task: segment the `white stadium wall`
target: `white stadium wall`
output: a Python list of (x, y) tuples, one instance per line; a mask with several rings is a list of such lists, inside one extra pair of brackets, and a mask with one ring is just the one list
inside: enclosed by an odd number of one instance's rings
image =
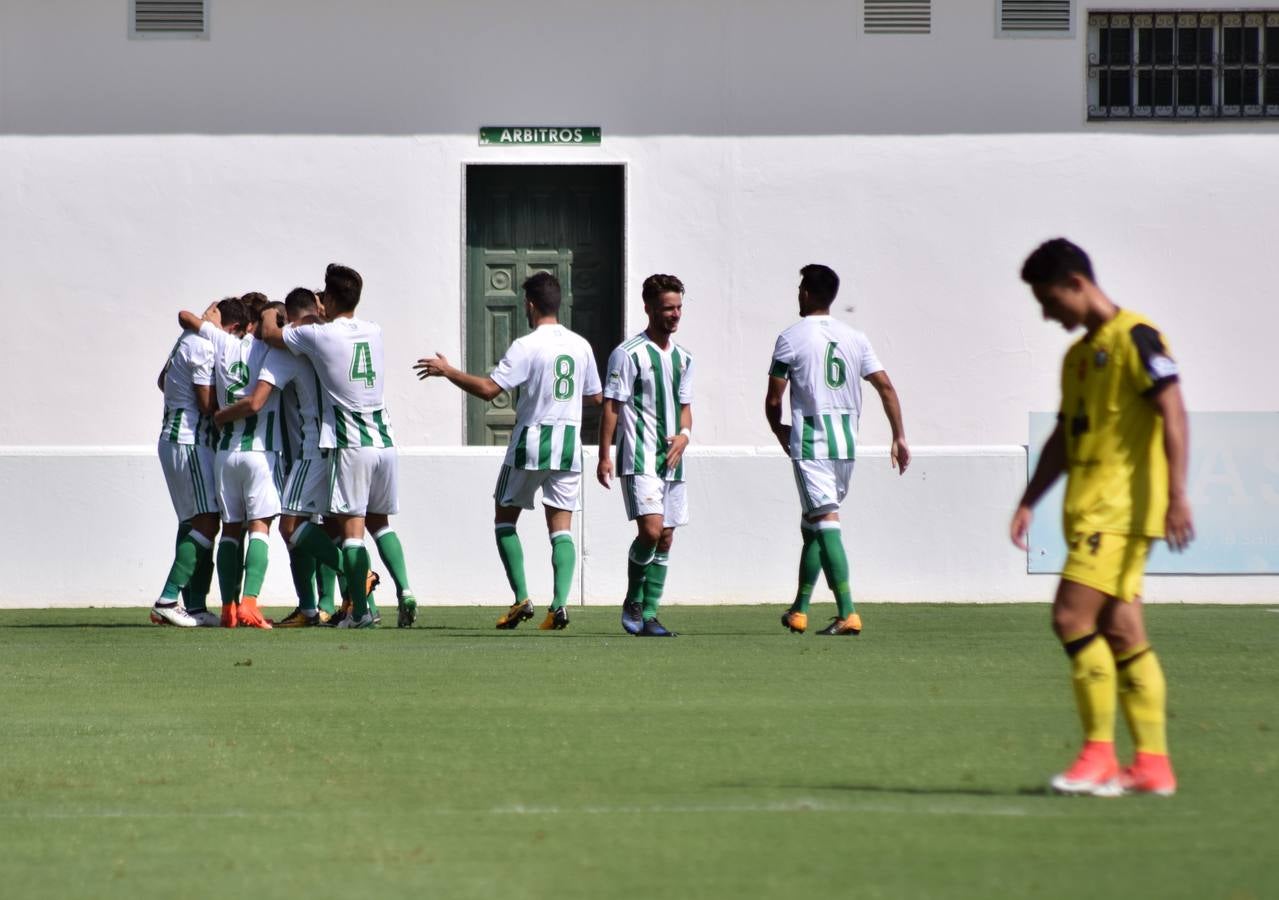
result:
[[(418, 590), (433, 602), (505, 602), (489, 528), (496, 453), (465, 447), (463, 396), (446, 384), (415, 381), (410, 363), (433, 350), (463, 360), (465, 166), (500, 163), (609, 163), (625, 166), (626, 329), (642, 327), (637, 285), (651, 271), (677, 272), (689, 286), (681, 340), (698, 355), (694, 516), (673, 557), (672, 600), (778, 602), (792, 591), (798, 509), (784, 461), (768, 445), (760, 404), (773, 337), (793, 318), (799, 266), (822, 260), (845, 277), (837, 312), (868, 333), (899, 389), (918, 462), (899, 480), (880, 451), (888, 432), (872, 391), (862, 420), (862, 452), (846, 525), (860, 595), (871, 600), (1027, 600), (1047, 598), (1053, 579), (1031, 575), (1005, 536), (1006, 519), (1024, 479), (1028, 412), (1055, 408), (1058, 361), (1070, 338), (1043, 320), (1016, 274), (1022, 258), (1041, 239), (1065, 233), (1089, 249), (1110, 295), (1150, 315), (1170, 337), (1193, 411), (1276, 409), (1271, 345), (1279, 320), (1270, 268), (1279, 195), (1279, 132), (1275, 123), (1086, 123), (1083, 8), (1076, 3), (1074, 36), (1062, 39), (995, 38), (994, 0), (938, 0), (930, 35), (864, 36), (860, 3), (389, 3), (344, 6), (287, 0), (210, 0), (209, 40), (128, 40), (126, 1), (0, 2), (0, 298), (9, 321), (6, 357), (11, 389), (0, 409), (0, 483), (15, 520), (0, 548), (7, 572), (38, 565), (43, 577), (0, 593), (0, 606), (146, 603), (162, 579), (174, 524), (152, 448), (161, 409), (153, 380), (176, 334), (174, 313), (231, 293), (317, 284), (330, 260), (353, 264), (366, 278), (363, 313), (386, 328), (390, 410), (405, 458), (401, 526)], [(593, 603), (618, 599), (626, 534), (619, 498), (587, 488), (580, 596)], [(478, 127), (504, 123), (601, 125), (599, 147), (481, 148)], [(1255, 602), (1279, 596), (1273, 578), (1150, 578), (1151, 599)], [(539, 521), (523, 524), (533, 589), (545, 593)], [(289, 590), (284, 553), (275, 553), (268, 590), (282, 602)], [(53, 552), (70, 529), (91, 557), (74, 563)]]

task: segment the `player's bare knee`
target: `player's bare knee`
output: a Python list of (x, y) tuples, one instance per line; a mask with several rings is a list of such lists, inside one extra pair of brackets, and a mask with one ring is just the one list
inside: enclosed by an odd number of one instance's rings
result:
[(664, 528), (660, 534), (656, 545), (658, 552), (669, 552), (673, 544), (674, 532), (674, 528)]

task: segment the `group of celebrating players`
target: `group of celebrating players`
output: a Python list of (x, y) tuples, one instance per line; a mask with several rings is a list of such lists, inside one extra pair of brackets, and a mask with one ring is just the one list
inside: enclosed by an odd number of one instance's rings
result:
[[(276, 517), (288, 546), (298, 606), (274, 627), (370, 628), (380, 623), (365, 533), (368, 529), (397, 590), (397, 626), (412, 627), (418, 614), (401, 544), (389, 519), (398, 512), (397, 454), (384, 398), (385, 370), (381, 328), (356, 316), (363, 279), (350, 267), (332, 264), (321, 292), (296, 287), (281, 304), (254, 293), (178, 315), (183, 330), (159, 378), (166, 402), (158, 452), (180, 524), (173, 563), (150, 616), (158, 625), (272, 628), (257, 605), (267, 565), (269, 530)], [(1176, 366), (1150, 321), (1114, 305), (1096, 284), (1087, 254), (1063, 238), (1039, 246), (1021, 270), (1047, 317), (1087, 332), (1065, 357), (1061, 417), (1013, 518), (1011, 538), (1024, 549), (1033, 505), (1061, 473), (1068, 473), (1065, 527), (1070, 550), (1053, 609), (1053, 625), (1069, 656), (1086, 743), (1074, 764), (1051, 781), (1057, 791), (1108, 796), (1131, 792), (1173, 793), (1176, 785), (1166, 750), (1164, 676), (1146, 638), (1139, 598), (1149, 542), (1163, 537), (1178, 550), (1194, 535), (1185, 490), (1188, 433)], [(543, 271), (522, 284), (530, 333), (514, 341), (489, 376), (468, 374), (437, 354), (414, 364), (419, 378), (441, 377), (484, 401), (518, 389), (515, 423), (494, 493), (496, 544), (515, 600), (495, 624), (509, 630), (534, 617), (516, 523), (540, 491), (550, 540), (554, 593), (540, 630), (564, 629), (576, 557), (571, 527), (582, 487), (582, 404), (602, 405), (596, 479), (608, 489), (618, 477), (627, 518), (636, 523), (620, 626), (632, 636), (674, 637), (658, 618), (675, 531), (689, 521), (683, 457), (692, 437), (693, 356), (673, 339), (683, 312), (684, 284), (674, 275), (652, 274), (641, 287), (648, 327), (612, 351), (602, 380), (589, 342), (560, 323), (561, 284)], [(863, 626), (852, 599), (839, 515), (853, 471), (863, 379), (876, 388), (892, 431), (891, 462), (903, 474), (911, 461), (897, 392), (865, 335), (829, 315), (840, 281), (830, 267), (813, 264), (801, 269), (798, 321), (778, 335), (764, 399), (767, 424), (790, 458), (801, 507), (802, 544), (796, 597), (780, 621), (790, 632), (806, 632), (812, 591), (824, 572), (838, 610), (822, 635), (859, 635)], [(1133, 766), (1120, 770), (1113, 747), (1116, 702), (1121, 702), (1138, 748)], [(216, 567), (222, 604), (218, 617), (205, 604)], [(790, 424), (781, 416), (789, 392)]]

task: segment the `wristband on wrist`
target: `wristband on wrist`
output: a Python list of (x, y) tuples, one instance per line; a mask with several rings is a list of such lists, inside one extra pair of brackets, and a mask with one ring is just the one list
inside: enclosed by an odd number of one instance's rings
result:
[(691, 443), (692, 436), (692, 432), (690, 428), (682, 428), (679, 433), (681, 435), (687, 438)]

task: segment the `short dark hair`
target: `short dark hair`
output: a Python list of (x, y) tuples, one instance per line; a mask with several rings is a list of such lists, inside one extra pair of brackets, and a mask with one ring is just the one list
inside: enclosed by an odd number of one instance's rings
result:
[(317, 301), (315, 293), (305, 287), (297, 287), (290, 291), (286, 296), (284, 304), (287, 315), (293, 317), (318, 313)]
[(559, 280), (549, 272), (537, 272), (525, 280), (522, 285), (526, 299), (533, 304), (536, 311), (543, 316), (558, 315), (562, 299), (562, 292)]
[(275, 310), (277, 325), (282, 328), (286, 324), (287, 318), (286, 304), (281, 301), (270, 301), (267, 305), (263, 312), (264, 317), (268, 310)]
[(1090, 258), (1084, 250), (1065, 238), (1056, 238), (1043, 243), (1028, 256), (1021, 269), (1021, 279), (1029, 285), (1057, 284), (1066, 280), (1072, 275), (1080, 275), (1095, 283), (1095, 278)]
[(217, 305), (223, 329), (229, 329), (237, 326), (242, 330), (246, 328), (249, 322), (249, 313), (248, 309), (241, 299), (236, 297), (229, 297), (220, 301)]
[(645, 304), (649, 304), (655, 301), (662, 295), (666, 293), (678, 293), (682, 295), (686, 292), (683, 283), (677, 276), (659, 273), (651, 275), (643, 281), (642, 292), (642, 299)]
[(326, 267), (324, 293), (326, 308), (339, 313), (349, 312), (355, 309), (360, 301), (363, 281), (360, 275), (352, 268), (332, 262)]
[(840, 279), (833, 269), (825, 265), (819, 264), (809, 264), (801, 268), (801, 279), (800, 288), (808, 293), (811, 299), (820, 304), (828, 307), (835, 299), (838, 293), (840, 285)]

